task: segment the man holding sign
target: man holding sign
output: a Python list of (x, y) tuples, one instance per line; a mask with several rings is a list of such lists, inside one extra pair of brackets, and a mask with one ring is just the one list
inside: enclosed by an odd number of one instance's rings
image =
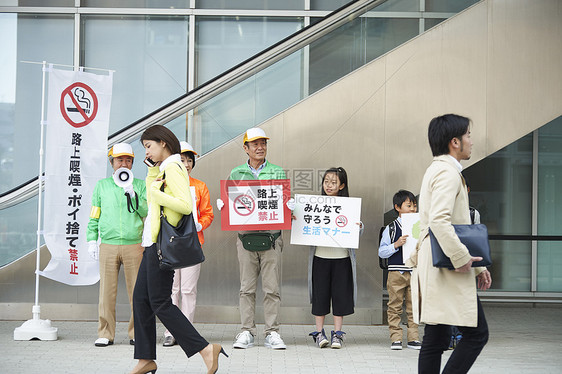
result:
[[(265, 346), (274, 349), (285, 349), (286, 346), (278, 332), (279, 328), (278, 317), (280, 302), (279, 271), (283, 244), (280, 230), (257, 230), (253, 231), (238, 231), (237, 247), (240, 270), (240, 309), (242, 332), (237, 335), (233, 348), (245, 349), (254, 346), (254, 337), (257, 333), (255, 322), (255, 300), (258, 277), (261, 273), (262, 285), (264, 294), (265, 336)], [(268, 138), (262, 128), (252, 128), (247, 130), (244, 136), (243, 147), (249, 158), (247, 162), (233, 169), (230, 175), (230, 180), (267, 180), (286, 179), (285, 173), (281, 167), (270, 163), (266, 160)], [(251, 194), (238, 196), (236, 201), (227, 201), (229, 208), (249, 217), (258, 207), (260, 190), (256, 197)], [(225, 204), (220, 198), (217, 202), (217, 207), (221, 210)], [(275, 193), (274, 189), (270, 189), (266, 194), (270, 195)], [(283, 208), (283, 199), (279, 205)]]

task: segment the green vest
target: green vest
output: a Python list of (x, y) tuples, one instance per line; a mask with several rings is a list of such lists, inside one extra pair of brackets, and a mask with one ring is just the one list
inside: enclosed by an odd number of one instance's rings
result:
[(270, 163), (266, 160), (265, 165), (258, 175), (258, 178), (255, 178), (254, 175), (250, 169), (248, 163), (243, 164), (232, 169), (230, 176), (230, 180), (253, 180), (258, 179), (262, 180), (279, 179), (286, 179), (286, 175), (283, 169), (279, 166)]
[(133, 179), (133, 188), (139, 199), (139, 206), (136, 212), (130, 213), (127, 207), (127, 200), (123, 188), (117, 186), (111, 177), (98, 181), (94, 189), (92, 200), (92, 207), (99, 207), (99, 214), (94, 215), (100, 218), (95, 218), (91, 215), (88, 223), (87, 236), (87, 241), (97, 240), (99, 234), (102, 243), (113, 245), (128, 245), (140, 243), (142, 239), (143, 223), (142, 218), (146, 217), (148, 210), (146, 199), (146, 192), (145, 181), (138, 179)]

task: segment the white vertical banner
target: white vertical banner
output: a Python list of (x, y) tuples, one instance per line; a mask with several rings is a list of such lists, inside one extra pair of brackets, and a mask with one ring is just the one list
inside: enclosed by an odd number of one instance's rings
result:
[(77, 71), (66, 71), (49, 68), (49, 83), (47, 112), (45, 170), (44, 224), (43, 232), (44, 238), (52, 257), (46, 268), (38, 273), (43, 276), (70, 285), (94, 285), (99, 279), (99, 263), (88, 255), (86, 236), (93, 190), (97, 181), (105, 177), (107, 164), (107, 143), (112, 91), (112, 71), (107, 76)]

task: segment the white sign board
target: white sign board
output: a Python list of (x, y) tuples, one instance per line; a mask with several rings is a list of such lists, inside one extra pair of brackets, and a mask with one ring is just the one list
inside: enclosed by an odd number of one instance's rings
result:
[(221, 212), (221, 226), (222, 230), (277, 230), (289, 229), (290, 225), (290, 211), (286, 206), (285, 202), (288, 198), (290, 194), (290, 180), (286, 179), (280, 180), (225, 180), (221, 181), (221, 195), (222, 199), (226, 204), (225, 208)]
[(358, 198), (311, 195), (305, 195), (295, 194), (295, 200), (296, 204), (293, 213), (296, 219), (292, 221), (291, 238), (291, 244), (315, 246), (351, 248), (358, 248), (359, 244), (359, 240), (361, 205), (361, 198)]
[(402, 235), (408, 235), (405, 243), (402, 247), (402, 254), (404, 263), (408, 259), (415, 250), (417, 244), (419, 240), (420, 230), (420, 222), (419, 213), (404, 213), (401, 215), (402, 225)]
[(194, 186), (190, 186), (190, 190), (192, 198), (192, 216), (194, 220), (195, 223), (199, 222), (198, 221), (197, 200), (195, 188)]

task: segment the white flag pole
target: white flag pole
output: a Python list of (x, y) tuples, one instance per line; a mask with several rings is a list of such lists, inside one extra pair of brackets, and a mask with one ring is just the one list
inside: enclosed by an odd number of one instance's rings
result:
[(15, 328), (14, 333), (14, 340), (29, 340), (33, 339), (48, 340), (57, 340), (57, 328), (51, 326), (51, 320), (40, 320), (39, 290), (39, 280), (40, 258), (40, 244), (42, 221), (42, 183), (44, 179), (43, 175), (44, 135), (45, 119), (44, 121), (45, 111), (45, 80), (47, 68), (46, 61), (42, 61), (42, 98), (40, 131), (39, 168), (38, 214), (37, 225), (37, 231), (36, 252), (37, 250), (36, 263), (35, 302), (32, 308), (33, 319), (26, 321), (19, 327)]

